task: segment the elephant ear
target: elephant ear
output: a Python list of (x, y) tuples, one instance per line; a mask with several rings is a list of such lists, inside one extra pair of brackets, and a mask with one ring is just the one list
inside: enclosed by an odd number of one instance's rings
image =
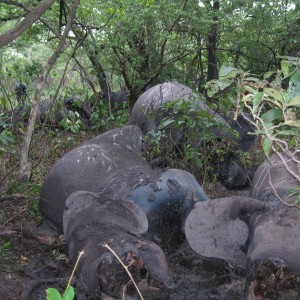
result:
[(184, 229), (187, 240), (194, 251), (203, 256), (223, 259), (231, 262), (231, 263), (245, 266), (247, 261), (246, 255), (240, 248), (247, 243), (249, 232), (248, 225), (240, 218), (245, 214), (255, 212), (253, 211), (264, 209), (265, 205), (261, 201), (246, 197), (232, 196), (234, 197), (221, 198), (203, 202), (196, 203), (193, 209), (187, 218)]
[(67, 240), (73, 232), (80, 227), (89, 226), (99, 227), (102, 224), (108, 225), (115, 228), (120, 228), (124, 231), (136, 235), (145, 233), (148, 229), (148, 221), (146, 216), (142, 210), (131, 201), (117, 200), (101, 197), (94, 193), (83, 191), (78, 191), (71, 194), (66, 201), (66, 206), (63, 217), (63, 221), (64, 233)]

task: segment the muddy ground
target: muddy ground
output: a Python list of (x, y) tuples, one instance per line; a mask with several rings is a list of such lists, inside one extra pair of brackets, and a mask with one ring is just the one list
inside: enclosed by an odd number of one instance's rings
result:
[[(1, 218), (0, 237), (0, 299), (4, 300), (29, 299), (27, 300), (47, 299), (45, 290), (49, 287), (54, 287), (62, 291), (66, 286), (72, 270), (67, 257), (67, 248), (62, 236), (54, 236), (44, 235), (42, 230), (38, 229), (40, 224), (30, 210), (28, 199), (21, 195), (14, 195), (13, 198), (7, 197), (2, 199), (0, 203)], [(152, 299), (172, 299), (176, 300), (191, 299), (241, 299), (244, 286), (244, 270), (237, 268), (233, 269), (226, 263), (202, 258), (191, 250), (187, 245), (183, 245), (180, 249), (168, 255), (168, 260), (172, 276), (177, 286), (174, 290), (164, 294), (150, 292), (145, 298)], [(77, 299), (101, 299), (91, 295), (87, 295), (74, 283)], [(5, 215), (6, 222), (2, 222), (4, 218)], [(102, 297), (102, 299), (110, 299), (107, 297)]]
[[(37, 164), (30, 183), (22, 183), (17, 180), (17, 171), (10, 166), (17, 166), (18, 158), (18, 153), (9, 154), (9, 157), (4, 157), (1, 163), (3, 168), (2, 178), (6, 176), (1, 188), (0, 209), (0, 300), (28, 300), (46, 299), (46, 288), (55, 287), (62, 292), (66, 288), (72, 269), (67, 258), (67, 248), (62, 235), (50, 236), (41, 230), (42, 219), (38, 210), (38, 195), (43, 179), (54, 162), (66, 152), (85, 139), (90, 137), (86, 135), (75, 138), (68, 136), (61, 136), (60, 142), (50, 136), (39, 138), (39, 145), (35, 144), (32, 158)], [(242, 298), (245, 282), (245, 271), (239, 267), (234, 268), (221, 261), (211, 260), (200, 257), (186, 245), (182, 245), (182, 247), (167, 255), (171, 274), (177, 287), (173, 290), (161, 294), (157, 291), (150, 291), (148, 295), (144, 295), (145, 299), (199, 300), (212, 299), (233, 300)], [(76, 299), (112, 299), (104, 295), (100, 296), (88, 295), (78, 287), (75, 280), (73, 284), (76, 294)], [(215, 185), (206, 191), (213, 197), (225, 197), (231, 193), (219, 185)], [(137, 299), (134, 295), (123, 299)], [(129, 286), (129, 290), (133, 288)]]

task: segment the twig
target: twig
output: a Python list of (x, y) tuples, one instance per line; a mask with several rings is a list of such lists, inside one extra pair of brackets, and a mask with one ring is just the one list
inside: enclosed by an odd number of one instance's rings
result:
[(73, 269), (69, 280), (67, 285), (67, 289), (71, 284), (71, 282), (74, 275), (76, 269), (78, 265), (79, 261), (81, 257), (84, 253), (84, 251), (80, 251), (77, 259)]
[[(274, 147), (272, 147), (274, 152), (276, 153), (289, 173), (300, 183), (300, 175), (296, 174), (288, 165), (281, 153), (277, 151), (276, 150)], [(284, 154), (288, 155), (287, 153)]]
[(106, 245), (101, 245), (106, 248), (116, 257), (119, 262), (123, 267), (127, 273), (135, 287), (141, 299), (144, 300), (144, 299), (141, 293), (140, 292), (138, 287), (135, 281), (128, 268), (129, 267), (125, 265), (119, 257), (114, 251), (108, 244), (104, 244)]
[(280, 202), (289, 207), (295, 207), (300, 210), (300, 207), (298, 205), (294, 204), (292, 204), (288, 203), (281, 198), (274, 187), (272, 183), (271, 176), (269, 172), (269, 181), (268, 181), (270, 185), (273, 192)]

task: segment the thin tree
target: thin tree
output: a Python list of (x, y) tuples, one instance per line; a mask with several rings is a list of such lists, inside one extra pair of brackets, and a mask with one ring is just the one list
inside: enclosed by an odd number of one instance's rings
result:
[(80, 0), (74, 0), (67, 22), (64, 32), (61, 38), (57, 47), (52, 56), (48, 60), (43, 72), (39, 77), (37, 82), (35, 91), (34, 102), (31, 109), (27, 127), (26, 135), (24, 137), (23, 143), (20, 156), (20, 178), (24, 180), (28, 180), (30, 176), (31, 172), (30, 165), (28, 161), (29, 150), (35, 123), (37, 117), (38, 109), (41, 99), (41, 95), (46, 83), (46, 79), (47, 79), (51, 70), (59, 57), (63, 52), (67, 46), (66, 41), (76, 15), (76, 12), (80, 2)]

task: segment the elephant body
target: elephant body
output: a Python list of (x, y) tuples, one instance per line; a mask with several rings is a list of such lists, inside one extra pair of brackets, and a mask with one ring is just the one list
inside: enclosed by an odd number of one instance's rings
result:
[[(152, 169), (149, 165), (140, 155), (142, 133), (137, 126), (128, 125), (121, 128), (113, 129), (86, 142), (63, 156), (53, 167), (46, 178), (41, 192), (40, 203), (40, 209), (47, 222), (57, 229), (64, 232), (67, 239), (70, 259), (73, 263), (82, 247), (85, 252), (84, 265), (79, 271), (79, 277), (85, 288), (91, 291), (99, 289), (114, 296), (120, 292), (122, 283), (114, 290), (110, 290), (110, 284), (117, 284), (108, 280), (110, 269), (119, 268), (112, 263), (112, 259), (107, 260), (107, 249), (98, 246), (107, 243), (115, 247), (119, 256), (123, 258), (132, 253), (137, 266), (135, 270), (138, 274), (143, 273), (141, 269), (146, 264), (149, 276), (162, 286), (172, 286), (167, 270), (167, 265), (164, 253), (156, 243), (168, 251), (176, 249), (184, 239), (182, 232), (182, 225), (196, 202), (208, 200), (207, 196), (191, 174), (183, 170), (171, 169)], [(101, 269), (103, 281), (99, 288), (97, 281), (97, 265), (102, 265)], [(156, 267), (148, 266), (156, 262)], [(140, 259), (144, 263), (137, 263)]]
[(300, 299), (300, 267), (298, 250), (300, 246), (300, 210), (292, 205), (299, 195), (289, 195), (291, 190), (296, 191), (299, 187), (299, 181), (286, 169), (286, 165), (299, 177), (299, 160), (286, 154), (280, 154), (284, 162), (276, 153), (260, 165), (255, 174), (251, 189), (252, 198), (235, 196), (196, 203), (194, 209), (189, 215), (185, 224), (185, 230), (187, 238), (191, 246), (198, 254), (210, 257), (225, 259), (234, 264), (242, 264), (247, 270), (246, 286), (244, 296), (244, 300), (261, 299)]

